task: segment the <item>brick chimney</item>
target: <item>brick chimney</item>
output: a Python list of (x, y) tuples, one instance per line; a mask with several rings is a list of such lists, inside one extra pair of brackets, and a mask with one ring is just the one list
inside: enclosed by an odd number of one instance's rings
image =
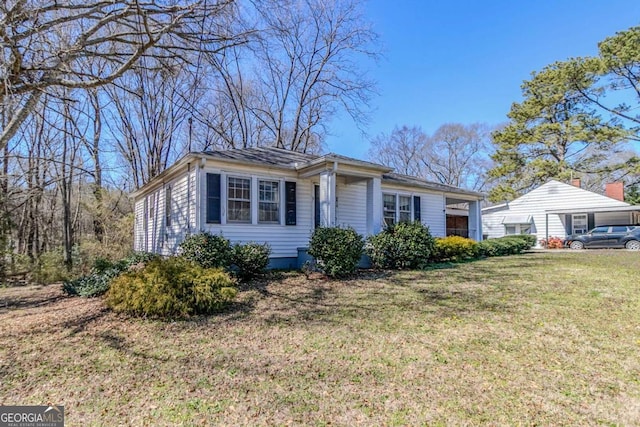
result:
[(571, 185), (575, 186), (576, 187), (581, 188), (581, 179), (579, 178), (575, 178), (571, 179)]
[(607, 183), (605, 189), (605, 194), (606, 196), (620, 201), (624, 201), (624, 182), (615, 182), (613, 183)]

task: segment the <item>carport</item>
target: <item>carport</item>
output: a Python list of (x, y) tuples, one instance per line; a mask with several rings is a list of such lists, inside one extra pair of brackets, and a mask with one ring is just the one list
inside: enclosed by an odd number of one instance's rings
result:
[(575, 233), (572, 231), (581, 230), (585, 232), (599, 225), (624, 225), (629, 224), (640, 225), (640, 205), (633, 206), (607, 207), (582, 208), (555, 210), (549, 210), (545, 211), (545, 238), (548, 242), (549, 236), (549, 215), (558, 215), (563, 221), (567, 235), (581, 233)]

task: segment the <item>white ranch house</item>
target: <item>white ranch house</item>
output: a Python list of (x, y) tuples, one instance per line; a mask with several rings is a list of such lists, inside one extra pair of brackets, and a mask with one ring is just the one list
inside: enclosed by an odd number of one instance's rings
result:
[(483, 230), (485, 238), (496, 238), (514, 234), (533, 234), (537, 236), (538, 241), (552, 237), (564, 238), (572, 234), (583, 234), (596, 226), (605, 225), (640, 224), (640, 206), (632, 206), (622, 201), (623, 197), (622, 183), (608, 184), (606, 192), (609, 196), (599, 194), (580, 188), (580, 181), (575, 179), (572, 185), (552, 180), (510, 202), (485, 208), (482, 211)]
[(188, 235), (203, 232), (222, 235), (233, 243), (266, 242), (272, 247), (271, 268), (297, 268), (306, 257), (306, 248), (313, 230), (319, 226), (350, 226), (364, 236), (378, 233), (384, 225), (400, 221), (417, 220), (428, 226), (434, 236), (447, 236), (447, 216), (463, 216), (466, 230), (455, 230), (479, 241), (482, 237), (481, 203), (483, 194), (395, 173), (386, 166), (333, 154), (319, 155), (299, 153), (273, 148), (249, 148), (223, 151), (210, 151), (188, 154), (132, 195), (135, 202), (135, 224), (134, 249), (168, 255), (176, 253), (179, 245)]

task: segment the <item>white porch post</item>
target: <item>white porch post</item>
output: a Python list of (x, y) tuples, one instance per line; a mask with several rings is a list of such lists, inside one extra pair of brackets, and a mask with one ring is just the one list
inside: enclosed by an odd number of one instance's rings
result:
[(367, 234), (370, 235), (376, 234), (381, 231), (382, 223), (382, 201), (381, 178), (372, 178), (367, 180), (367, 188), (366, 192), (367, 196), (366, 204), (367, 220)]
[(482, 241), (482, 231), (481, 210), (481, 206), (480, 201), (473, 201), (469, 203), (469, 229), (470, 233), (469, 237), (477, 241)]
[(332, 171), (321, 172), (319, 181), (320, 211), (320, 226), (325, 227), (334, 226), (336, 219), (336, 174)]

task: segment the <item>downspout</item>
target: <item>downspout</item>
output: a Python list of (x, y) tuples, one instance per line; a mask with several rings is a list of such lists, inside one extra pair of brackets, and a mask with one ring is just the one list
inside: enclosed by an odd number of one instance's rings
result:
[(202, 170), (206, 164), (206, 159), (202, 156), (196, 170), (196, 183), (195, 206), (195, 220), (196, 222), (195, 227), (197, 232), (202, 232), (201, 226), (202, 196), (201, 198), (202, 186)]
[(332, 173), (333, 177), (332, 182), (333, 180), (333, 194), (332, 201), (334, 205), (333, 209), (334, 213), (333, 224), (334, 226), (338, 224), (338, 217), (337, 206), (338, 202), (337, 189), (337, 178), (338, 162), (334, 160), (333, 164)]
[(545, 227), (546, 237), (545, 235), (546, 248), (548, 248), (549, 233), (549, 229), (548, 222), (549, 214), (547, 213), (544, 215), (546, 216), (545, 221)]
[(191, 219), (190, 215), (191, 207), (191, 181), (190, 177), (191, 171), (191, 164), (190, 161), (187, 165), (187, 226), (186, 237), (190, 236), (191, 234)]
[(447, 213), (446, 194), (442, 192), (443, 212), (444, 232), (444, 236), (445, 238), (448, 234), (447, 225)]

